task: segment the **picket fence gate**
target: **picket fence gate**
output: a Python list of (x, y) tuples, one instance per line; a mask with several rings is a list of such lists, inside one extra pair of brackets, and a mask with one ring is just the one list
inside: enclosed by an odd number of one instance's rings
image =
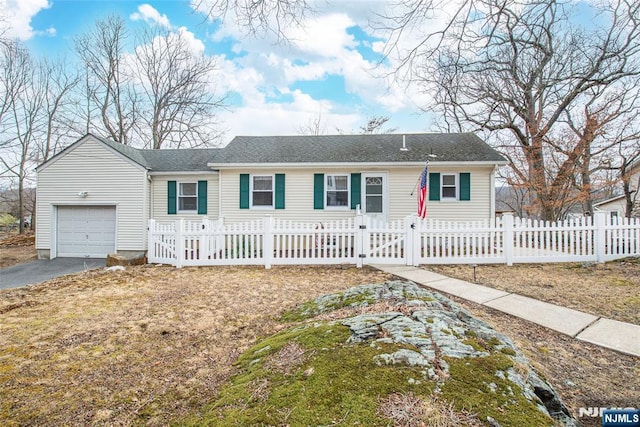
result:
[(272, 265), (353, 264), (359, 267), (368, 264), (400, 264), (417, 266), (421, 264), (460, 264), (572, 262), (603, 262), (624, 257), (640, 255), (640, 219), (610, 217), (603, 213), (596, 213), (593, 218), (587, 217), (554, 222), (516, 218), (508, 214), (490, 221), (458, 222), (423, 219), (413, 216), (391, 222), (382, 222), (361, 214), (346, 219), (323, 222), (299, 222), (274, 218), (269, 216), (244, 223), (224, 224), (223, 219), (195, 221), (180, 219), (173, 221), (149, 221), (148, 244), (148, 262), (170, 264), (175, 266), (262, 265), (269, 269)]

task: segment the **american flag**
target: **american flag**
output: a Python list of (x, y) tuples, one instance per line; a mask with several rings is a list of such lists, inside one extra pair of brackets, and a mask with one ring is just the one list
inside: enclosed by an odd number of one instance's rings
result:
[(427, 213), (427, 208), (426, 204), (427, 200), (427, 186), (428, 168), (428, 164), (426, 164), (424, 169), (420, 177), (420, 184), (418, 194), (418, 216), (421, 218), (425, 218)]

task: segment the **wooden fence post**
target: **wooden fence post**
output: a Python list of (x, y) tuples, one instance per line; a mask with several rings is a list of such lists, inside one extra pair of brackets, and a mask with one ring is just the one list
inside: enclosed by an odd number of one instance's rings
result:
[(508, 212), (503, 214), (503, 252), (505, 256), (505, 261), (508, 266), (513, 266), (514, 244), (514, 217), (512, 213)]
[(273, 256), (273, 244), (272, 221), (272, 216), (267, 216), (263, 218), (263, 235), (264, 255), (264, 259), (265, 269), (270, 269)]
[(596, 257), (596, 261), (599, 263), (604, 263), (606, 254), (606, 220), (607, 216), (606, 212), (596, 211), (594, 213), (595, 235)]

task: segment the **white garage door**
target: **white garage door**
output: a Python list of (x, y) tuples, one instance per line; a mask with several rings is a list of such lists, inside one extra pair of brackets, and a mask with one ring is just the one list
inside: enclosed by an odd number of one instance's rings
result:
[(116, 223), (116, 211), (115, 206), (59, 206), (57, 210), (57, 257), (92, 257), (103, 258), (115, 251)]

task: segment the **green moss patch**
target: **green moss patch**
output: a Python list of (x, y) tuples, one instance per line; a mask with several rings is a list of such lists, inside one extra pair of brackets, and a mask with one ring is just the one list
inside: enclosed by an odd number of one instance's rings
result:
[(553, 420), (541, 412), (534, 403), (526, 399), (521, 388), (507, 378), (507, 371), (515, 365), (507, 355), (494, 353), (487, 357), (469, 358), (463, 359), (445, 358), (449, 366), (450, 379), (446, 381), (442, 387), (442, 398), (453, 403), (454, 407), (459, 410), (477, 414), (479, 419), (484, 420), (490, 417), (496, 420), (502, 426), (554, 426)]
[[(237, 365), (240, 371), (221, 392), (219, 398), (203, 418), (192, 423), (221, 426), (268, 425), (329, 425), (339, 422), (349, 425), (389, 426), (389, 420), (379, 415), (379, 400), (396, 392), (407, 392), (427, 396), (432, 392), (433, 385), (424, 380), (426, 373), (423, 368), (404, 366), (380, 366), (373, 361), (377, 354), (397, 351), (401, 346), (390, 344), (377, 344), (372, 346), (368, 343), (346, 344), (350, 332), (345, 326), (324, 323), (291, 329), (273, 336), (248, 350), (239, 358)], [(306, 361), (287, 374), (269, 368), (269, 362), (289, 342), (294, 342), (305, 349)]]
[[(308, 320), (320, 314), (343, 308), (374, 304), (378, 298), (397, 302), (399, 306), (409, 307), (406, 298), (431, 298), (411, 283), (394, 283), (353, 288), (341, 293), (318, 298), (282, 315), (282, 321), (307, 321), (303, 324), (268, 337), (243, 353), (236, 362), (237, 372), (221, 390), (216, 401), (204, 411), (202, 416), (182, 423), (190, 425), (241, 426), (291, 425), (296, 426), (338, 425), (378, 426), (401, 425), (440, 425), (438, 420), (450, 420), (444, 425), (491, 424), (492, 420), (503, 426), (518, 425), (553, 426), (554, 422), (540, 406), (540, 402), (533, 393), (533, 388), (519, 372), (528, 371), (510, 341), (468, 315), (456, 315), (461, 311), (451, 303), (434, 298), (431, 304), (415, 304), (419, 312), (387, 311), (376, 313), (370, 308), (366, 313), (332, 322)], [(381, 310), (389, 310), (389, 305), (380, 305)], [(433, 327), (436, 317), (438, 325), (437, 332)]]

